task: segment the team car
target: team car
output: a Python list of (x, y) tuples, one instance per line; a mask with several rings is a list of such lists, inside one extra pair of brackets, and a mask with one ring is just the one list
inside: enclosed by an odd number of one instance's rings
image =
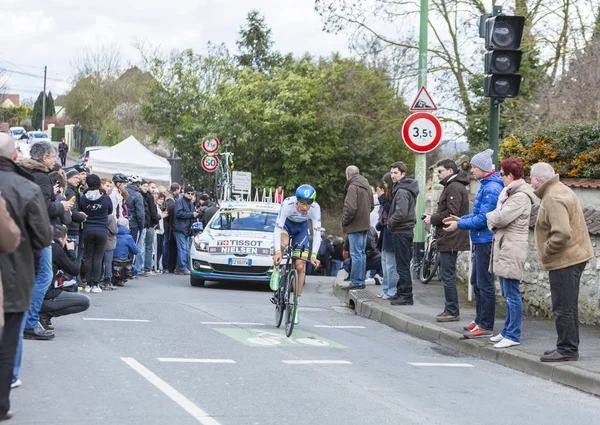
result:
[(190, 285), (195, 286), (204, 286), (206, 281), (250, 281), (269, 282), (273, 267), (273, 236), (276, 221), (281, 205), (274, 203), (235, 201), (221, 202), (221, 207), (209, 222), (203, 232), (194, 237), (190, 252), (192, 268), (190, 276)]

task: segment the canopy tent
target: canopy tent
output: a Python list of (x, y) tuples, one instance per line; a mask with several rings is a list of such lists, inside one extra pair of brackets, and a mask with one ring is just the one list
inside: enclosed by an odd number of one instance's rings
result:
[(92, 168), (92, 171), (100, 176), (109, 178), (116, 173), (122, 173), (128, 176), (133, 175), (138, 175), (144, 179), (168, 186), (171, 182), (171, 166), (168, 160), (153, 153), (145, 147), (133, 136), (129, 136), (128, 138), (116, 145), (107, 149), (91, 151), (89, 155), (88, 165)]

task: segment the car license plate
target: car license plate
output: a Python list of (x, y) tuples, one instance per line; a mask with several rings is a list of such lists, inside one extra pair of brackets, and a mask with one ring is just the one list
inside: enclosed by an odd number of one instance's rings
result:
[(230, 258), (228, 261), (229, 265), (232, 266), (251, 266), (252, 264), (252, 260), (250, 259)]

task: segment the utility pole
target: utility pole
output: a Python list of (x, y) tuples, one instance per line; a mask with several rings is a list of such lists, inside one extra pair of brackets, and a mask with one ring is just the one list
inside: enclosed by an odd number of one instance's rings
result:
[[(425, 237), (424, 224), (420, 217), (425, 211), (425, 193), (427, 176), (426, 163), (426, 154), (422, 153), (415, 153), (415, 178), (419, 184), (419, 194), (417, 198), (416, 213), (417, 218), (414, 233), (414, 238), (415, 252), (417, 255), (417, 260), (421, 258), (423, 250)], [(420, 29), (419, 50), (418, 73), (418, 88), (423, 87), (427, 85), (428, 47), (428, 0), (421, 0), (420, 15)]]
[(42, 110), (42, 126), (41, 130), (43, 133), (45, 125), (46, 104), (46, 84), (47, 70), (47, 66), (45, 66), (44, 69), (44, 78), (43, 89)]

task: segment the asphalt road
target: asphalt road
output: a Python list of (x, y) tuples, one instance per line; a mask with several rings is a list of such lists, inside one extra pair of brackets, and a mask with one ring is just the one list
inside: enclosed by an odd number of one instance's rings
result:
[(290, 342), (273, 325), (273, 312), (267, 285), (211, 284), (204, 288), (193, 288), (186, 277), (170, 275), (142, 278), (117, 291), (92, 295), (92, 308), (83, 314), (54, 319), (57, 336), (54, 341), (25, 341), (21, 387), (12, 391), (12, 409), (16, 414), (11, 424), (159, 425), (306, 424), (447, 424), (598, 424), (599, 398), (491, 363), (476, 359), (400, 333), (381, 324), (354, 315), (331, 295), (332, 278), (311, 278), (301, 301), (301, 321)]

